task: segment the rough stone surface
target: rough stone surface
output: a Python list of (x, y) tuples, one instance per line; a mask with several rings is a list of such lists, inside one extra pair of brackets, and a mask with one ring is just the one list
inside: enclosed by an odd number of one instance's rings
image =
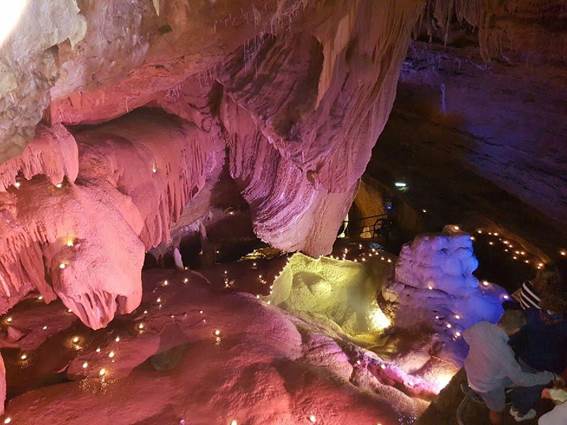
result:
[[(134, 316), (102, 333), (84, 329), (67, 334), (60, 349), (68, 359), (67, 374), (76, 380), (30, 390), (10, 400), (6, 410), (13, 423), (37, 424), (46, 422), (72, 424), (146, 424), (186, 423), (195, 424), (230, 424), (232, 420), (251, 425), (309, 423), (312, 414), (318, 423), (328, 424), (395, 425), (415, 417), (423, 411), (425, 404), (388, 385), (386, 379), (369, 372), (376, 359), (373, 353), (355, 348), (328, 334), (324, 327), (297, 322), (292, 316), (249, 295), (215, 292), (196, 273), (161, 271), (146, 273), (144, 302)], [(39, 350), (28, 353), (32, 363), (45, 366), (49, 361), (49, 352)], [(10, 367), (20, 367), (20, 378), (26, 369), (21, 360), (11, 360)], [(355, 367), (358, 375), (367, 373), (367, 386), (353, 378)], [(253, 278), (255, 271), (251, 270), (245, 280)], [(14, 323), (20, 322), (19, 314), (14, 314)], [(149, 357), (158, 354), (159, 358), (144, 362)], [(154, 301), (160, 296), (161, 307)], [(104, 368), (105, 372), (102, 379), (99, 371)], [(191, 283), (183, 283), (187, 276)], [(163, 286), (164, 278), (170, 283)]]
[[(140, 300), (139, 275), (143, 252), (171, 242), (171, 230), (193, 198), (218, 175), (226, 156), (226, 167), (248, 205), (257, 237), (285, 251), (301, 250), (314, 255), (330, 252), (337, 230), (351, 203), (359, 180), (393, 103), (399, 70), (420, 6), (420, 1), (341, 1), (331, 4), (317, 0), (289, 1), (234, 1), (160, 2), (84, 1), (78, 5), (69, 0), (51, 4), (32, 2), (20, 18), (32, 29), (26, 37), (16, 27), (5, 47), (16, 61), (32, 40), (42, 39), (25, 57), (36, 66), (40, 53), (52, 56), (52, 78), (38, 89), (9, 85), (6, 98), (26, 96), (28, 112), (3, 121), (7, 134), (32, 132), (43, 114), (34, 139), (17, 158), (10, 153), (22, 142), (0, 135), (4, 162), (0, 169), (2, 188), (14, 183), (2, 196), (0, 271), (4, 311), (32, 289), (38, 289), (48, 302), (57, 295), (86, 323), (95, 328), (103, 326), (118, 312), (130, 312)], [(48, 17), (35, 29), (31, 12)], [(184, 224), (200, 226), (202, 215)], [(176, 116), (167, 118), (159, 109)], [(133, 111), (146, 105), (146, 112)]]

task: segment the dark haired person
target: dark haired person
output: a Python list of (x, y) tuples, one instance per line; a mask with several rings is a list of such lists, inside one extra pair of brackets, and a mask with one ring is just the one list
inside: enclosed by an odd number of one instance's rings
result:
[[(526, 365), (536, 370), (548, 370), (557, 374), (566, 375), (567, 361), (567, 260), (561, 260), (540, 272), (531, 286), (525, 290), (526, 283), (522, 289), (521, 300), (522, 307), (529, 306), (525, 311), (527, 323), (518, 333), (511, 337), (510, 343), (520, 360)], [(539, 306), (534, 305), (537, 298)]]

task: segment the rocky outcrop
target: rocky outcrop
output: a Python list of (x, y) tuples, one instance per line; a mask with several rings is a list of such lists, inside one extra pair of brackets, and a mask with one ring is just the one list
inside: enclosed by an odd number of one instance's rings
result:
[(37, 289), (47, 302), (56, 295), (86, 324), (94, 328), (105, 326), (114, 316), (115, 312), (129, 313), (139, 304), (141, 297), (140, 273), (145, 251), (169, 240), (169, 230), (191, 198), (203, 188), (206, 176), (224, 157), (222, 147), (192, 125), (161, 113), (147, 111), (134, 114), (104, 126), (83, 130), (76, 133), (80, 155), (79, 165), (80, 171), (75, 184), (69, 181), (54, 185), (40, 177), (21, 183), (20, 188), (3, 194), (4, 222), (1, 253), (3, 309), (9, 307), (32, 289)]
[[(116, 312), (130, 312), (139, 302), (141, 288), (139, 274), (144, 251), (169, 242), (171, 229), (189, 203), (221, 169), (226, 154), (227, 168), (250, 208), (255, 235), (279, 249), (317, 254), (329, 252), (340, 224), (351, 203), (359, 180), (392, 105), (400, 66), (421, 4), (416, 0), (376, 2), (368, 0), (328, 2), (305, 0), (164, 2), (136, 1), (81, 2), (79, 10), (72, 0), (52, 3), (58, 18), (42, 24), (24, 40), (17, 25), (1, 49), (12, 54), (8, 71), (20, 76), (33, 71), (45, 84), (34, 89), (32, 99), (43, 99), (27, 105), (28, 113), (3, 122), (6, 134), (27, 134), (44, 117), (33, 142), (18, 156), (13, 155), (22, 140), (1, 138), (4, 164), (1, 169), (2, 185), (16, 184), (2, 195), (3, 216), (0, 270), (5, 310), (35, 287), (47, 302), (57, 295), (90, 327), (104, 326)], [(34, 68), (47, 47), (54, 62), (48, 73)], [(6, 86), (6, 98), (19, 100), (27, 87), (17, 83)], [(26, 51), (20, 42), (42, 37), (43, 44)], [(23, 14), (26, 24), (40, 5), (34, 1)], [(155, 108), (142, 113), (133, 110), (144, 106)], [(178, 117), (166, 117), (158, 108)]]

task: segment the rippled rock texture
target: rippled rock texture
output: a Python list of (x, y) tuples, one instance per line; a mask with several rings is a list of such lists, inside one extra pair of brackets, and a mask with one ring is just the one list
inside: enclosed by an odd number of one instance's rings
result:
[[(4, 311), (31, 291), (38, 290), (46, 302), (58, 297), (91, 328), (102, 328), (118, 313), (131, 312), (141, 298), (140, 272), (145, 251), (168, 245), (172, 229), (186, 209), (203, 190), (208, 191), (224, 168), (248, 206), (256, 236), (277, 248), (318, 255), (329, 252), (341, 221), (347, 212), (375, 142), (385, 124), (394, 99), (396, 84), (411, 32), (423, 4), (414, 0), (376, 2), (370, 0), (326, 2), (317, 0), (124, 1), (28, 1), (21, 10), (14, 6), (14, 16), (20, 16), (12, 31), (4, 34), (1, 89), (4, 105), (0, 131), (1, 240), (0, 245), (0, 309)], [(201, 206), (182, 224), (200, 228), (208, 209)]]

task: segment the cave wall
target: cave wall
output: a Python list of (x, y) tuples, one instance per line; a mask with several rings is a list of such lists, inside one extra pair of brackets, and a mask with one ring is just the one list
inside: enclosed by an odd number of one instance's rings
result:
[[(567, 1), (533, 1), (509, 0), (502, 2), (452, 2), (428, 1), (421, 25), (416, 26), (415, 36), (402, 67), (395, 106), (375, 152), (376, 176), (391, 172), (392, 178), (407, 179), (411, 189), (423, 191), (416, 207), (446, 212), (458, 208), (459, 213), (445, 215), (452, 222), (461, 222), (474, 213), (494, 221), (529, 239), (539, 242), (555, 255), (567, 238), (563, 223), (567, 218), (567, 145), (565, 136), (567, 129), (567, 24)], [(434, 189), (444, 205), (436, 205), (426, 194)]]

